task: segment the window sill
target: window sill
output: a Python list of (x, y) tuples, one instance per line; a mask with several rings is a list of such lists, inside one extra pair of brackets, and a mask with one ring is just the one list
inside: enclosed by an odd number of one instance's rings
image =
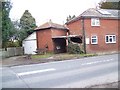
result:
[(116, 44), (116, 42), (106, 42), (106, 44)]
[(93, 43), (90, 44), (93, 45), (97, 45), (99, 44)]
[(90, 25), (93, 27), (100, 27), (100, 25)]

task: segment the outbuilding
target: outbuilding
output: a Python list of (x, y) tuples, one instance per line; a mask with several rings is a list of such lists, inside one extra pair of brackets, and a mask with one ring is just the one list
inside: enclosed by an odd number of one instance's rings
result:
[(23, 40), (22, 46), (24, 47), (24, 54), (37, 54), (35, 52), (37, 48), (37, 43), (36, 36), (36, 32), (33, 32), (32, 34), (27, 37), (27, 38)]
[(65, 38), (67, 34), (68, 30), (68, 28), (64, 25), (62, 25), (54, 23), (50, 20), (51, 21), (47, 22), (40, 26), (35, 29), (37, 38), (37, 49), (47, 49), (48, 52), (61, 53), (67, 52), (66, 51), (66, 47), (67, 43), (66, 42), (66, 38)]

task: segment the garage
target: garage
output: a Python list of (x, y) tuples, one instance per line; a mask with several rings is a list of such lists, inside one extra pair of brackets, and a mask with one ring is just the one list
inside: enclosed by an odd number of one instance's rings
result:
[(22, 46), (24, 47), (24, 54), (37, 54), (35, 52), (37, 48), (37, 43), (36, 36), (36, 32), (33, 33), (27, 37), (27, 38), (23, 40)]

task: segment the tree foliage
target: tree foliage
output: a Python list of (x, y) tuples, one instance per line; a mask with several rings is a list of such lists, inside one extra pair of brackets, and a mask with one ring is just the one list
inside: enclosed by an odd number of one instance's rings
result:
[(103, 9), (115, 9), (120, 10), (120, 2), (114, 2), (116, 1), (110, 2), (106, 1), (108, 0), (103, 0), (99, 3), (99, 7)]
[(20, 19), (20, 27), (25, 30), (27, 30), (27, 33), (30, 34), (31, 34), (33, 29), (36, 27), (36, 23), (34, 18), (32, 17), (31, 13), (27, 10), (25, 10), (25, 11), (21, 18)]
[(5, 1), (7, 2), (2, 2), (2, 47), (7, 47), (7, 43), (12, 36), (13, 36), (15, 32), (14, 25), (12, 23), (10, 17), (9, 19), (9, 14), (12, 7), (11, 2), (9, 1)]
[[(36, 25), (35, 19), (32, 17), (31, 13), (27, 10), (25, 10), (25, 11), (20, 19), (19, 25), (18, 26), (20, 27), (19, 34), (18, 36), (21, 42), (23, 41), (21, 40), (23, 40), (29, 35), (32, 33), (33, 33), (34, 29), (35, 29)], [(15, 23), (18, 24), (18, 22)]]
[(72, 15), (69, 15), (66, 20), (67, 22), (71, 20), (76, 17), (75, 15), (71, 16)]

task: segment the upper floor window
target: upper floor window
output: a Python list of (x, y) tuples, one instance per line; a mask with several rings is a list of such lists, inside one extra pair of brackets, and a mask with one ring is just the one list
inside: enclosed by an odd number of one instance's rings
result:
[(116, 43), (116, 35), (106, 35), (105, 38), (105, 42), (108, 43)]
[(100, 26), (100, 22), (99, 18), (91, 18), (91, 26)]
[(91, 37), (91, 44), (98, 44), (98, 39), (96, 35), (92, 36)]

